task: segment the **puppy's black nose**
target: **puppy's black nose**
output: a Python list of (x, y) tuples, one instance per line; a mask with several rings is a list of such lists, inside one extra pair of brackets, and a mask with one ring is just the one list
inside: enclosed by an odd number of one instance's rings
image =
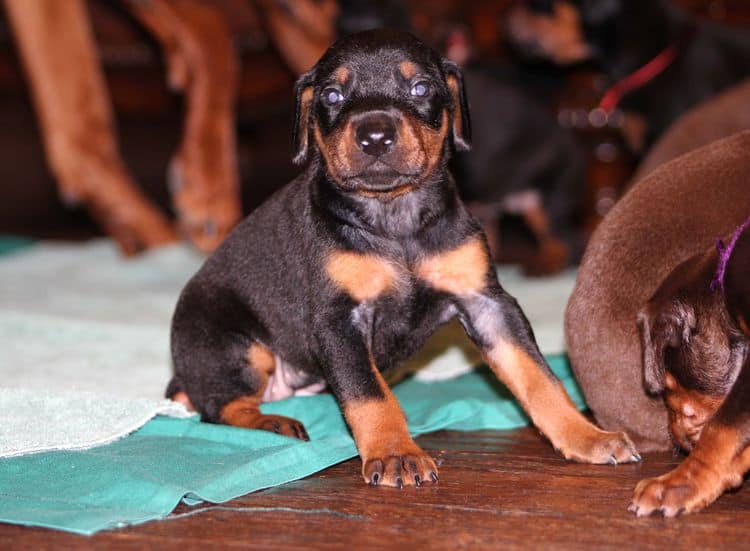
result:
[(373, 156), (381, 156), (388, 152), (393, 146), (396, 140), (396, 128), (394, 123), (390, 117), (386, 115), (374, 115), (368, 117), (360, 122), (356, 129), (355, 139), (358, 145), (364, 153)]

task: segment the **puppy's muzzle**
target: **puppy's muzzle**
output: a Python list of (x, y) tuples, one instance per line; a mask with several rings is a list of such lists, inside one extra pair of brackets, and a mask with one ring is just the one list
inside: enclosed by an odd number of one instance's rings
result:
[(373, 157), (380, 157), (388, 153), (395, 145), (397, 138), (397, 131), (395, 122), (392, 116), (385, 113), (372, 113), (361, 116), (363, 117), (355, 122), (355, 137), (357, 146), (366, 154)]

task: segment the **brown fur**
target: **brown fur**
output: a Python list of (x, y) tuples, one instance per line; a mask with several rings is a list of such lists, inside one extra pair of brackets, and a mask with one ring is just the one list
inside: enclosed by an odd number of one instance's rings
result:
[(352, 72), (345, 66), (341, 66), (335, 71), (334, 78), (339, 84), (343, 86), (348, 80)]
[(362, 254), (354, 252), (336, 251), (331, 254), (326, 263), (326, 271), (328, 275), (336, 284), (340, 288), (344, 290), (357, 302), (374, 299), (397, 283), (398, 271), (392, 264), (385, 260), (372, 255)]
[(458, 295), (464, 295), (481, 291), (485, 286), (485, 276), (489, 262), (487, 253), (483, 243), (476, 238), (452, 250), (426, 258), (419, 263), (415, 270), (418, 277), (427, 282), (434, 288), (438, 290)]
[(725, 394), (714, 395), (687, 388), (681, 385), (671, 374), (667, 374), (666, 381), (665, 403), (669, 413), (669, 430), (676, 443), (685, 450), (690, 451), (698, 442), (703, 428), (722, 404), (726, 396)]
[[(437, 468), (432, 458), (417, 446), (409, 435), (405, 417), (394, 395), (378, 370), (371, 362), (372, 372), (383, 394), (383, 398), (370, 398), (349, 402), (343, 405), (344, 415), (350, 427), (362, 459), (362, 474), (365, 481), (369, 483), (400, 487), (404, 485), (420, 485), (422, 481), (436, 481)], [(373, 476), (376, 472), (383, 473), (382, 478)]]
[[(174, 241), (178, 236), (169, 220), (140, 190), (127, 170), (118, 149), (112, 111), (85, 6), (81, 0), (27, 2), (23, 0), (6, 0), (5, 4), (24, 64), (43, 132), (46, 156), (65, 202), (84, 205), (126, 254)], [(237, 61), (228, 28), (214, 7), (196, 0), (176, 2), (153, 0), (149, 2), (127, 2), (126, 6), (162, 43), (168, 66), (170, 85), (187, 93), (186, 124), (180, 149), (173, 159), (171, 187), (180, 230), (201, 250), (210, 251), (220, 242), (239, 219), (240, 209), (234, 134), (234, 104)]]
[(536, 427), (554, 443), (556, 448), (566, 459), (596, 463), (616, 463), (632, 461), (633, 451), (621, 441), (602, 439), (604, 432), (588, 422), (575, 407), (560, 383), (536, 369), (534, 361), (522, 350), (515, 347), (511, 344), (502, 341), (485, 358), (489, 366), (500, 380), (507, 386), (529, 414)]
[(669, 127), (663, 135), (651, 148), (641, 163), (632, 179), (633, 184), (643, 178), (659, 166), (679, 156), (715, 141), (750, 128), (750, 78), (698, 105), (683, 115)]
[(416, 75), (420, 68), (413, 62), (408, 60), (403, 60), (399, 65), (399, 69), (401, 73), (406, 80), (410, 80)]
[(661, 398), (649, 396), (643, 387), (642, 361), (636, 322), (637, 312), (671, 271), (687, 257), (707, 250), (718, 236), (728, 235), (747, 215), (750, 196), (747, 176), (750, 172), (750, 132), (743, 132), (695, 151), (664, 165), (636, 184), (610, 212), (593, 235), (580, 266), (576, 284), (566, 312), (565, 330), (571, 364), (588, 403), (602, 427), (609, 430), (624, 430), (632, 436), (641, 451), (672, 448), (667, 428), (667, 412)]
[[(384, 194), (359, 190), (357, 192), (365, 196), (389, 197), (394, 198), (408, 192), (431, 175), (442, 157), (441, 152), (444, 146), (448, 128), (448, 113), (444, 110), (439, 130), (435, 131), (404, 113), (399, 124), (399, 141), (396, 149), (398, 156), (391, 161), (403, 170), (418, 170), (421, 180)], [(324, 137), (319, 127), (315, 123), (314, 134), (316, 143), (328, 167), (329, 172), (336, 183), (343, 185), (346, 177), (356, 173), (361, 169), (360, 164), (364, 162), (370, 163), (369, 157), (360, 151), (355, 139), (355, 126), (348, 120), (342, 127), (336, 129)], [(303, 129), (299, 135), (306, 135)]]
[(735, 428), (714, 423), (707, 426), (701, 439), (701, 444), (674, 470), (662, 476), (642, 480), (637, 486), (629, 510), (640, 516), (646, 516), (658, 511), (669, 517), (700, 510), (711, 503), (728, 489), (739, 486), (742, 482), (744, 474), (750, 466), (750, 453), (741, 444), (740, 435)]
[(248, 369), (252, 369), (254, 373), (261, 377), (262, 381), (257, 392), (250, 396), (242, 396), (226, 404), (222, 409), (220, 415), (221, 421), (228, 425), (252, 429), (264, 430), (296, 438), (307, 440), (307, 434), (302, 424), (294, 419), (283, 416), (263, 414), (260, 410), (261, 401), (269, 379), (275, 369), (275, 356), (269, 349), (258, 343), (253, 343), (247, 350)]

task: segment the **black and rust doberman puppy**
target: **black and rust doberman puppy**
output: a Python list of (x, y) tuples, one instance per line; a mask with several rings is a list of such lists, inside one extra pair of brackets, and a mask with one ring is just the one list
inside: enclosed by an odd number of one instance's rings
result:
[(515, 300), (500, 287), (480, 228), (459, 200), (446, 164), (451, 148), (469, 148), (469, 115), (460, 71), (409, 34), (382, 30), (349, 35), (332, 46), (315, 67), (298, 80), (294, 161), (309, 164), (303, 173), (245, 219), (213, 254), (185, 288), (176, 307), (171, 333), (175, 374), (166, 394), (192, 404), (205, 421), (268, 430), (306, 439), (306, 431), (297, 420), (260, 413), (260, 402), (329, 387), (339, 402), (361, 455), (366, 482), (397, 487), (438, 480), (436, 464), (410, 437), (404, 415), (381, 374), (411, 356), (438, 326), (457, 316), (498, 377), (511, 389), (537, 426), (566, 458), (595, 463), (617, 463), (641, 459), (626, 434), (601, 431), (577, 411), (539, 352), (531, 328)]
[(650, 393), (663, 396), (669, 415), (669, 429), (675, 444), (691, 454), (676, 469), (662, 476), (640, 481), (629, 509), (641, 516), (659, 512), (667, 516), (699, 510), (712, 502), (727, 489), (739, 486), (750, 465), (748, 438), (750, 431), (750, 357), (747, 353), (750, 330), (750, 237), (750, 218), (728, 239), (726, 247), (715, 248), (686, 260), (671, 273), (638, 315), (642, 341), (644, 383)]

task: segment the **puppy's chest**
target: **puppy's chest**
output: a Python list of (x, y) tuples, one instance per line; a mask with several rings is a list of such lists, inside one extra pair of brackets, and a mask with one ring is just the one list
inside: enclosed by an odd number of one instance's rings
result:
[(405, 308), (415, 306), (417, 302), (425, 299), (425, 293), (460, 296), (480, 292), (485, 288), (489, 265), (485, 247), (479, 238), (471, 238), (458, 246), (437, 252), (414, 255), (397, 255), (383, 256), (376, 254), (341, 250), (330, 253), (325, 261), (325, 273), (335, 289), (348, 295), (357, 303), (396, 302)]
[(433, 289), (411, 269), (401, 269), (395, 276), (397, 280), (377, 295), (362, 301), (352, 308), (350, 314), (353, 328), (370, 345), (377, 367), (382, 370), (387, 370), (398, 365), (418, 350), (439, 325), (447, 321), (455, 315), (455, 305), (449, 296)]
[(416, 351), (435, 329), (456, 314), (455, 301), (457, 296), (480, 292), (485, 287), (488, 264), (484, 245), (477, 239), (472, 239), (457, 247), (437, 253), (397, 258), (341, 250), (329, 256), (326, 266), (327, 273), (335, 288), (353, 299), (350, 315), (354, 327), (370, 344), (381, 369), (387, 368), (389, 363), (398, 363)]

